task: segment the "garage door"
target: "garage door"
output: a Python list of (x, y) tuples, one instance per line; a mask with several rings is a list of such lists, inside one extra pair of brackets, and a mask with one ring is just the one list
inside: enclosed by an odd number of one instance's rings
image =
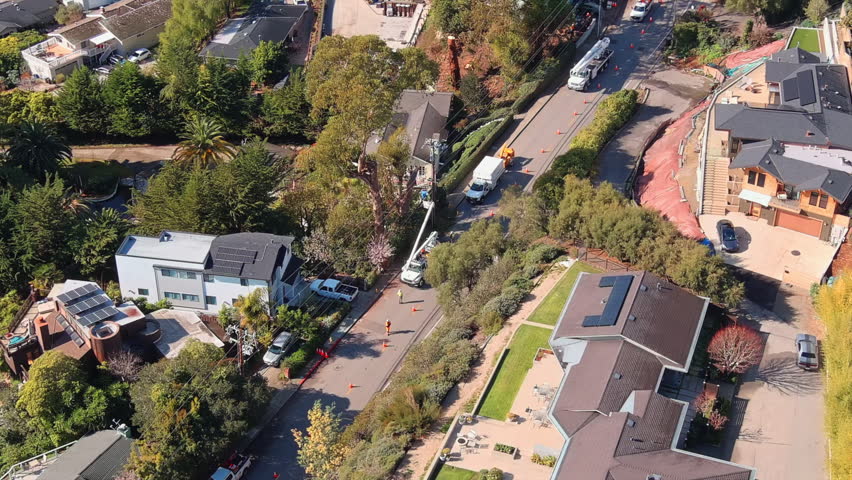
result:
[(776, 226), (786, 228), (813, 236), (819, 237), (822, 229), (822, 222), (819, 220), (779, 210), (776, 219)]

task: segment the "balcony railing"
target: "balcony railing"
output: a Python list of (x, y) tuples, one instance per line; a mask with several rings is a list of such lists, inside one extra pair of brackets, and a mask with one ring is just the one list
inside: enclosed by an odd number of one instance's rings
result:
[(771, 206), (796, 213), (801, 212), (800, 199), (792, 199), (776, 196), (772, 197), (771, 196), (770, 205)]
[(22, 51), (22, 55), (31, 59), (43, 62), (54, 68), (66, 65), (82, 57), (92, 57), (104, 52), (112, 47), (108, 45), (94, 47), (74, 50), (64, 54), (60, 55), (50, 51), (50, 47), (59, 43), (55, 38), (51, 38), (43, 42), (37, 44)]

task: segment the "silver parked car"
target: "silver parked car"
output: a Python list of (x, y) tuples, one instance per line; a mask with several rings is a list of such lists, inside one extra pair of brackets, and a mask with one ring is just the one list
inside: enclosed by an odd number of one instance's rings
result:
[(285, 354), (293, 345), (296, 339), (290, 332), (283, 331), (275, 338), (263, 357), (263, 362), (267, 365), (276, 367), (280, 364), (281, 360)]
[(797, 366), (805, 370), (818, 370), (819, 366), (818, 351), (818, 341), (815, 336), (807, 334), (797, 334), (795, 341), (797, 352)]

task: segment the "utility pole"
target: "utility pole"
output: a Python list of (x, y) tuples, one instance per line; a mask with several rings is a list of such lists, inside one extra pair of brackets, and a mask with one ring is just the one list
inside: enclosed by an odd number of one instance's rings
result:
[(605, 0), (599, 0), (599, 15), (597, 19), (598, 33), (597, 37), (600, 38), (602, 34), (603, 12), (603, 1)]
[(240, 328), (238, 330), (238, 353), (239, 351), (238, 358), (238, 371), (241, 376), (243, 373), (243, 366), (244, 358), (243, 347), (243, 343), (244, 329)]

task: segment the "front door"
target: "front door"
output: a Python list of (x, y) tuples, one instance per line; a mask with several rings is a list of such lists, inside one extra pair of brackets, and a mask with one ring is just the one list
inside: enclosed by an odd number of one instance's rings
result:
[(749, 214), (749, 215), (757, 217), (760, 217), (761, 211), (761, 206), (760, 204), (755, 202), (751, 202), (751, 208)]

